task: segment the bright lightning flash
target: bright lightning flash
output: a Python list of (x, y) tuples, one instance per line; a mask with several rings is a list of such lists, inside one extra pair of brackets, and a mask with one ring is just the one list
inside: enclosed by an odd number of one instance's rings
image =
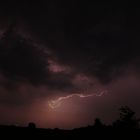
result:
[(101, 96), (107, 91), (102, 91), (101, 93), (97, 94), (90, 94), (86, 95), (82, 94), (72, 94), (67, 96), (61, 97), (57, 98), (59, 99), (49, 101), (48, 104), (52, 109), (58, 108), (63, 102), (64, 101), (68, 99), (76, 96), (80, 98), (86, 98), (94, 96)]

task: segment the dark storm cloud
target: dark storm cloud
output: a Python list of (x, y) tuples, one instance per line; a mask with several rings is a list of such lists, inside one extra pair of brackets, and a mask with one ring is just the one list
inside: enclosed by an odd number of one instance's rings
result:
[(49, 88), (58, 89), (60, 90), (67, 89), (67, 90), (73, 87), (74, 87), (71, 82), (71, 75), (63, 72), (53, 73), (53, 69), (55, 71), (55, 68), (57, 71), (57, 66), (60, 70), (65, 70), (65, 66), (64, 68), (58, 65), (53, 67), (53, 63), (51, 69), (49, 69), (50, 66), (49, 61), (51, 58), (51, 56), (49, 56), (49, 53), (45, 47), (44, 49), (41, 45), (37, 45), (34, 41), (33, 43), (32, 40), (23, 38), (24, 37), (14, 31), (13, 27), (10, 27), (3, 35), (1, 38), (0, 43), (0, 72), (2, 76), (0, 78), (0, 85), (5, 88), (11, 90), (18, 89), (18, 87), (24, 83), (29, 83), (35, 86), (39, 86), (44, 85), (48, 86)]
[[(139, 39), (138, 35), (140, 30), (138, 24), (139, 13), (137, 9), (130, 9), (127, 7), (121, 9), (109, 6), (108, 7), (104, 6), (98, 6), (91, 12), (85, 12), (82, 16), (83, 9), (81, 13), (77, 10), (73, 11), (73, 9), (69, 9), (69, 12), (74, 14), (66, 17), (67, 21), (63, 23), (65, 28), (56, 36), (51, 38), (56, 44), (51, 45), (51, 48), (56, 54), (61, 63), (68, 64), (77, 69), (78, 71), (98, 77), (104, 83), (108, 82), (114, 78), (122, 73), (125, 66), (126, 66), (132, 62), (134, 64), (139, 67), (139, 59), (140, 61), (139, 55), (140, 51), (139, 44)], [(63, 42), (56, 41), (58, 40), (56, 39), (63, 40)], [(54, 25), (54, 28), (60, 28)]]
[(59, 74), (53, 74), (49, 80), (49, 82), (47, 83), (50, 89), (64, 91), (74, 91), (72, 90), (76, 89), (75, 85), (73, 84), (71, 80), (73, 76), (72, 75), (68, 75), (61, 73), (57, 73)]
[[(26, 22), (31, 34), (37, 39), (43, 41), (48, 48), (53, 52), (59, 63), (66, 64), (74, 68), (78, 72), (84, 73), (89, 75), (98, 77), (101, 81), (105, 83), (109, 81), (120, 74), (125, 65), (129, 63), (134, 60), (136, 61), (135, 65), (138, 65), (139, 61), (139, 55), (140, 51), (139, 46), (139, 36), (138, 38), (139, 30), (138, 22), (139, 14), (139, 9), (130, 9), (128, 5), (122, 6), (117, 7), (116, 3), (105, 4), (101, 3), (93, 3), (86, 2), (76, 5), (77, 2), (73, 3), (73, 1), (69, 2), (70, 3), (51, 1), (42, 1), (38, 2), (29, 2), (25, 1), (17, 2), (2, 2), (1, 7), (4, 17), (8, 19), (12, 22), (14, 20), (18, 21), (20, 18)], [(20, 69), (17, 69), (17, 76), (19, 71), (21, 75)], [(18, 57), (21, 56), (25, 56), (21, 53)], [(36, 62), (37, 64), (39, 60), (37, 58)], [(6, 72), (6, 69), (2, 70)], [(10, 75), (14, 75), (14, 71), (13, 73)], [(20, 52), (23, 53), (22, 49)], [(26, 71), (25, 68), (22, 70)], [(14, 53), (12, 55), (16, 56)], [(27, 75), (24, 75), (25, 78)], [(30, 75), (30, 71), (28, 75)]]
[[(0, 16), (2, 20), (1, 24), (5, 29), (9, 28), (9, 25), (13, 24), (14, 31), (10, 31), (13, 30), (12, 28), (4, 34), (0, 44), (1, 45), (0, 49), (0, 72), (10, 79), (0, 84), (3, 86), (7, 89), (11, 89), (15, 87), (18, 87), (18, 82), (26, 82), (26, 81), (31, 83), (34, 85), (41, 85), (46, 84), (51, 87), (51, 85), (54, 89), (55, 87), (60, 88), (65, 88), (70, 85), (71, 86), (70, 80), (68, 80), (68, 78), (62, 74), (58, 77), (57, 75), (55, 78), (51, 77), (51, 73), (48, 69), (48, 54), (47, 54), (45, 49), (41, 50), (40, 51), (41, 46), (35, 46), (33, 45), (37, 43), (33, 37), (33, 42), (29, 42), (31, 41), (23, 38), (24, 34), (20, 36), (16, 32), (17, 29), (19, 25), (24, 20), (31, 29), (27, 31), (30, 32), (35, 32), (46, 36), (48, 27), (47, 26), (51, 24), (51, 22), (49, 23), (47, 14), (48, 8), (46, 7), (50, 7), (51, 4), (52, 6), (50, 9), (54, 9), (53, 6), (53, 2), (45, 1), (41, 0), (43, 1), (38, 2), (32, 1), (19, 1), (21, 2), (15, 1), (1, 1), (0, 4)], [(53, 17), (53, 12), (51, 12), (51, 13)], [(44, 25), (40, 25), (41, 22)], [(44, 28), (45, 26), (44, 31), (43, 30), (43, 26)], [(66, 84), (63, 86), (64, 82)], [(4, 26), (7, 25), (7, 27)], [(46, 20), (45, 18), (46, 15)], [(44, 32), (45, 34), (42, 33)]]
[[(94, 76), (98, 77), (104, 83), (108, 82), (117, 76), (121, 73), (125, 65), (126, 65), (135, 59), (136, 63), (135, 63), (138, 67), (140, 50), (139, 47), (139, 39), (138, 35), (140, 30), (138, 23), (139, 15), (139, 9), (130, 9), (129, 6), (115, 7), (116, 3), (108, 4), (98, 4), (81, 3), (77, 5), (73, 4), (73, 2), (67, 3), (62, 3), (53, 1), (45, 3), (44, 1), (38, 4), (34, 3), (31, 7), (35, 7), (33, 8), (27, 7), (28, 15), (24, 14), (24, 17), (22, 14), (25, 12), (21, 11), (22, 18), (26, 21), (29, 26), (32, 33), (39, 39), (44, 40), (53, 52), (58, 59), (60, 63), (69, 65), (77, 70), (77, 72), (82, 72)], [(38, 11), (34, 10), (38, 8)], [(26, 5), (26, 1), (24, 4)]]
[(18, 34), (14, 33), (13, 29), (10, 28), (3, 36), (1, 39), (0, 44), (0, 71), (6, 76), (14, 80), (20, 80), (20, 78), (23, 80), (28, 80), (32, 83), (34, 83), (34, 84), (43, 82), (47, 75), (47, 64), (46, 57), (47, 59), (47, 54), (45, 55), (43, 51), (32, 44), (30, 41), (26, 40)]
[[(63, 127), (63, 120), (67, 124), (75, 126), (81, 126), (76, 122), (88, 122), (86, 125), (92, 122), (91, 116), (99, 117), (103, 115), (106, 120), (111, 120), (114, 115), (114, 107), (118, 108), (121, 105), (131, 105), (138, 110), (139, 104), (139, 98), (140, 86), (139, 81), (140, 55), (140, 35), (140, 24), (139, 20), (140, 16), (140, 8), (130, 8), (127, 4), (123, 5), (115, 2), (106, 4), (102, 3), (78, 2), (77, 0), (65, 1), (45, 0), (33, 1), (1, 0), (0, 3), (0, 111), (2, 115), (0, 121), (6, 120), (23, 120), (20, 122), (30, 121), (35, 118), (37, 118), (46, 124), (46, 117), (48, 120), (48, 124), (56, 125), (56, 120), (60, 122), (58, 126)], [(96, 97), (83, 99), (71, 98), (72, 103), (70, 106), (69, 101), (64, 103), (61, 108), (52, 115), (47, 103), (49, 101), (64, 96), (76, 93), (89, 94), (101, 92), (105, 90), (109, 91), (107, 93)], [(79, 112), (86, 112), (80, 116), (88, 118), (84, 121), (77, 117)], [(70, 113), (69, 118), (64, 114)], [(27, 118), (30, 113), (31, 117)], [(73, 118), (75, 121), (72, 123)], [(11, 108), (15, 110), (14, 112)]]

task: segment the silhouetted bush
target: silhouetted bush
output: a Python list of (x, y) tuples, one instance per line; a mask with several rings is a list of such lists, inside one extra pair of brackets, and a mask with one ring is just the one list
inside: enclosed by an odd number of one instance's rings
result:
[(97, 129), (99, 129), (103, 127), (104, 126), (100, 119), (98, 118), (96, 118), (94, 123), (94, 127)]
[(32, 122), (31, 121), (28, 125), (28, 128), (33, 129), (37, 128), (36, 127), (36, 124)]

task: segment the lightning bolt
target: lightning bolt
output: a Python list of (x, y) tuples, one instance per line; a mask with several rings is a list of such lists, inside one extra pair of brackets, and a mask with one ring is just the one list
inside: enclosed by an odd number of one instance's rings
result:
[(49, 101), (48, 104), (52, 109), (58, 108), (63, 102), (64, 101), (68, 99), (73, 97), (86, 98), (94, 96), (101, 96), (107, 91), (102, 91), (101, 93), (97, 94), (90, 94), (86, 95), (82, 94), (72, 94), (67, 96), (61, 97), (57, 98), (59, 99)]

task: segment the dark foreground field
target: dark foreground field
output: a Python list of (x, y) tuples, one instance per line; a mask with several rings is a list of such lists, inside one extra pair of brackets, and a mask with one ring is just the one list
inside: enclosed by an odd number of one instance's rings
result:
[(70, 130), (51, 129), (44, 129), (36, 128), (24, 127), (6, 126), (0, 126), (0, 139), (19, 139), (17, 140), (24, 139), (63, 139), (61, 138), (68, 139), (87, 139), (85, 140), (92, 139), (127, 139), (129, 138), (133, 140), (136, 139), (140, 139), (140, 130), (138, 129), (120, 129), (109, 127), (101, 128), (97, 128), (89, 127), (76, 129)]

